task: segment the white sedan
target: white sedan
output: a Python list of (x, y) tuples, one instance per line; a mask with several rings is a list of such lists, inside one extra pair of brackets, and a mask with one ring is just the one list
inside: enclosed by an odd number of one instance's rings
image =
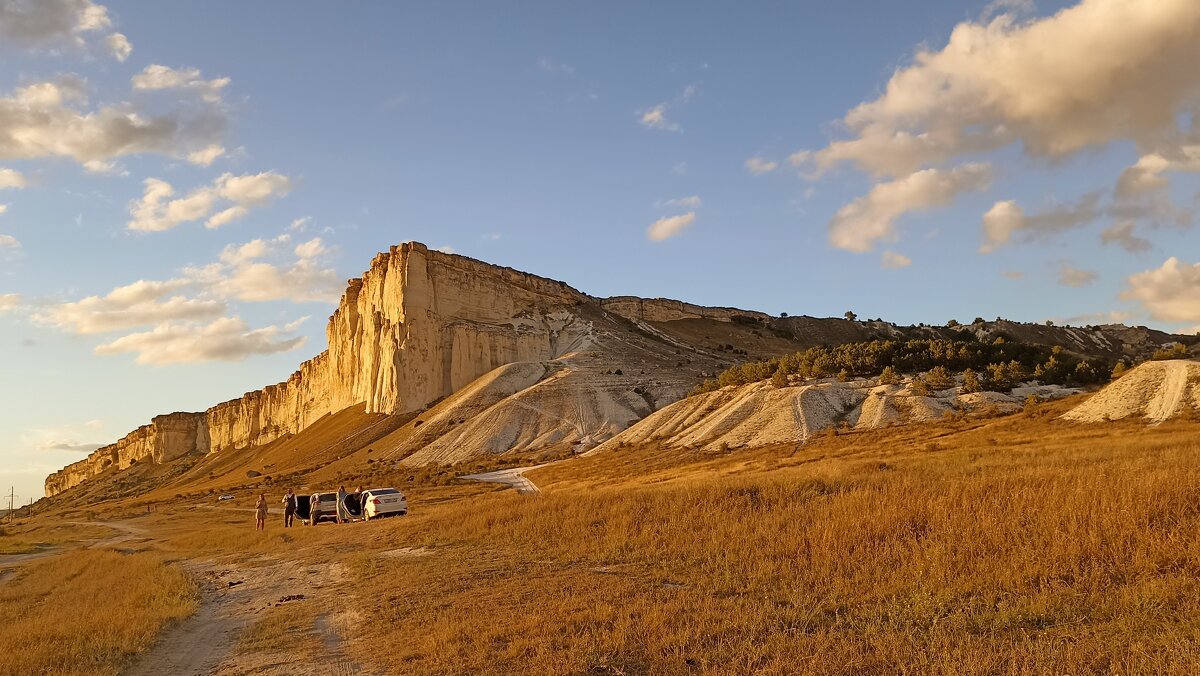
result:
[(362, 512), (364, 519), (368, 520), (378, 517), (407, 514), (407, 500), (403, 493), (393, 488), (378, 488), (363, 491), (361, 496)]

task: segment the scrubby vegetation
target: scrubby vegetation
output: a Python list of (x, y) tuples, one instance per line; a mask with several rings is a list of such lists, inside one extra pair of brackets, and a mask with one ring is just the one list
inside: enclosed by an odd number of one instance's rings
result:
[(953, 375), (970, 370), (973, 391), (982, 389), (1006, 391), (1023, 381), (1033, 378), (1045, 384), (1084, 385), (1108, 382), (1114, 363), (1098, 359), (1083, 359), (1057, 346), (1050, 348), (1007, 341), (1000, 337), (989, 343), (972, 340), (951, 340), (931, 339), (902, 341), (884, 340), (844, 344), (834, 347), (816, 347), (779, 358), (742, 364), (730, 368), (699, 386), (692, 394), (711, 391), (730, 385), (741, 385), (768, 380), (781, 387), (788, 385), (793, 377), (801, 379), (836, 377), (842, 380), (854, 377), (881, 377), (881, 383), (899, 383), (899, 373), (928, 373), (924, 383), (934, 390), (953, 386)]

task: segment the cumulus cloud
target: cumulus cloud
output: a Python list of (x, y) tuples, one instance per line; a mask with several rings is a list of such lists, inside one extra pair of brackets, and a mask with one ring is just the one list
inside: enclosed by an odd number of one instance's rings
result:
[[(131, 230), (154, 232), (169, 230), (181, 224), (207, 218), (206, 227), (217, 228), (246, 215), (250, 207), (260, 206), (272, 198), (285, 196), (291, 189), (291, 179), (275, 172), (265, 172), (257, 174), (237, 176), (225, 172), (212, 185), (196, 189), (181, 198), (173, 199), (175, 192), (173, 186), (161, 179), (149, 178), (143, 182), (144, 190), (142, 198), (129, 203), (132, 218), (126, 226)], [(233, 206), (212, 214), (220, 201), (234, 202)]]
[(217, 144), (213, 144), (206, 147), (188, 154), (187, 159), (189, 163), (200, 166), (209, 166), (217, 159), (225, 154), (225, 148)]
[(1171, 256), (1159, 268), (1136, 273), (1128, 278), (1128, 288), (1121, 294), (1121, 298), (1140, 302), (1150, 313), (1153, 318), (1164, 321), (1200, 322), (1200, 263), (1190, 265)]
[(667, 118), (668, 103), (661, 103), (639, 112), (639, 123), (646, 128), (667, 131), (677, 132), (682, 131), (681, 127), (675, 122)]
[[(112, 27), (112, 21), (105, 6), (96, 4), (90, 0), (0, 0), (0, 37), (4, 42), (31, 48), (51, 48), (63, 45), (82, 47), (87, 43), (86, 36), (104, 31)], [(119, 33), (111, 33), (104, 40), (107, 52), (122, 63), (133, 49), (127, 38)]]
[(298, 245), (295, 247), (294, 252), (297, 257), (301, 259), (310, 259), (321, 255), (327, 251), (320, 237), (317, 237)]
[(884, 269), (898, 269), (910, 266), (912, 262), (911, 258), (899, 253), (891, 251), (885, 251), (882, 256), (882, 262), (881, 264)]
[(812, 156), (821, 169), (848, 161), (873, 174), (897, 176), (965, 154), (994, 149), (1019, 141), (1026, 152), (1041, 157), (1060, 157), (1125, 138), (1151, 147), (1177, 131), (1176, 114), (1200, 92), (1200, 72), (1190, 66), (1200, 60), (1200, 4), (1187, 0), (1128, 1), (1124, 0), (1084, 0), (1049, 17), (1022, 22), (1008, 12), (986, 22), (964, 22), (955, 27), (946, 46), (942, 50), (919, 49), (910, 66), (895, 71), (882, 95), (851, 110), (843, 120), (852, 138), (832, 143)]
[(984, 243), (980, 249), (980, 253), (987, 253), (1011, 243), (1016, 236), (1026, 241), (1031, 241), (1084, 225), (1096, 219), (1101, 214), (1100, 205), (1101, 192), (1087, 194), (1075, 204), (1057, 206), (1039, 214), (1029, 215), (1013, 200), (998, 202), (983, 216)]
[(204, 100), (211, 103), (217, 103), (221, 101), (222, 90), (230, 83), (230, 78), (225, 77), (208, 80), (202, 79), (200, 70), (195, 68), (176, 69), (153, 63), (132, 78), (132, 85), (135, 90), (187, 90), (195, 92)]
[(148, 115), (127, 103), (90, 110), (83, 108), (87, 101), (85, 82), (75, 77), (63, 77), (56, 81), (39, 82), (18, 88), (10, 96), (0, 97), (0, 160), (68, 157), (82, 164), (93, 161), (109, 161), (116, 157), (141, 153), (154, 153), (175, 157), (215, 143), (222, 136), (225, 123), (224, 113), (209, 104), (195, 110), (178, 110), (162, 115)]
[(879, 240), (892, 240), (896, 238), (895, 220), (904, 214), (950, 204), (959, 193), (984, 189), (991, 181), (991, 171), (989, 165), (972, 163), (949, 170), (931, 169), (922, 170), (895, 181), (877, 184), (864, 196), (845, 206), (837, 212), (830, 223), (830, 241), (836, 247), (855, 252), (868, 252)]
[(118, 61), (124, 63), (132, 52), (132, 46), (126, 35), (119, 33), (112, 33), (105, 39), (105, 43), (111, 55)]
[(290, 335), (298, 328), (299, 321), (281, 327), (273, 325), (253, 330), (240, 317), (222, 317), (206, 325), (198, 326), (187, 324), (164, 324), (147, 331), (130, 334), (96, 347), (94, 352), (99, 355), (136, 354), (136, 362), (140, 364), (161, 365), (210, 361), (241, 361), (251, 356), (273, 354), (295, 350), (306, 342), (306, 337)]
[[(1052, 160), (1130, 140), (1144, 157), (1132, 171), (1127, 172), (1112, 208), (1117, 220), (1191, 220), (1163, 201), (1166, 171), (1185, 171), (1189, 165), (1180, 121), (1194, 114), (1200, 93), (1200, 71), (1192, 66), (1200, 60), (1200, 4), (1190, 0), (1131, 2), (1127, 0), (1081, 0), (1078, 4), (1043, 18), (1022, 19), (1024, 3), (995, 4), (980, 20), (957, 24), (943, 48), (920, 47), (909, 64), (894, 71), (882, 94), (849, 110), (841, 121), (846, 134), (821, 149), (799, 151), (791, 158), (814, 179), (836, 166), (848, 163), (880, 181), (898, 179), (927, 168), (951, 165), (981, 154), (1014, 145), (1029, 157)], [(993, 214), (999, 227), (1013, 224), (1019, 215), (1010, 204)]]
[(344, 279), (333, 269), (323, 265), (319, 259), (329, 251), (320, 238), (314, 238), (293, 248), (294, 261), (286, 261), (279, 258), (290, 239), (285, 235), (270, 241), (259, 239), (243, 244), (226, 246), (218, 262), (204, 266), (184, 268), (184, 277), (206, 294), (217, 298), (255, 302), (283, 300), (299, 303), (315, 302), (336, 303), (345, 285)]
[[(13, 236), (5, 234), (0, 234), (0, 249), (16, 249), (21, 247), (21, 243)], [(2, 213), (1, 209), (0, 213)]]
[(39, 323), (77, 334), (90, 334), (103, 333), (180, 320), (193, 321), (214, 319), (224, 313), (227, 306), (221, 301), (188, 298), (181, 295), (174, 295), (188, 285), (187, 280), (152, 281), (140, 280), (131, 284), (116, 288), (104, 296), (89, 296), (77, 301), (66, 302), (46, 307), (34, 315), (34, 320)]
[(759, 157), (751, 157), (745, 161), (745, 167), (751, 173), (757, 175), (768, 173), (775, 170), (778, 166), (777, 162)]
[(1120, 221), (1101, 232), (1101, 241), (1105, 244), (1115, 244), (1132, 253), (1148, 251), (1151, 247), (1150, 241), (1134, 234), (1135, 225), (1134, 221)]
[(662, 241), (680, 234), (695, 221), (695, 212), (689, 212), (681, 215), (662, 218), (658, 220), (649, 227), (647, 233), (648, 238), (653, 241)]
[(1096, 281), (1098, 274), (1094, 271), (1076, 268), (1067, 263), (1063, 263), (1059, 265), (1058, 276), (1058, 283), (1061, 285), (1076, 288), (1084, 287)]

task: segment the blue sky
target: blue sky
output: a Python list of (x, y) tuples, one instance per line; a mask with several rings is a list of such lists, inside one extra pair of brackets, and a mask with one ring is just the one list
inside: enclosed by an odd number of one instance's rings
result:
[[(877, 316), (904, 324), (993, 317), (1097, 323), (1116, 320), (1176, 330), (1200, 327), (1200, 239), (1191, 225), (1200, 160), (1190, 124), (1200, 95), (1200, 75), (1193, 75), (1200, 25), (1194, 3), (1044, 2), (877, 2), (825, 8), (806, 3), (283, 3), (161, 3), (0, 0), (0, 186), (0, 297), (0, 484), (38, 498), (44, 475), (164, 412), (201, 409), (281, 379), (324, 347), (324, 323), (345, 280), (362, 273), (375, 253), (407, 239), (558, 279), (594, 295), (635, 294), (796, 314)], [(168, 135), (147, 126), (122, 137), (113, 125), (129, 116), (176, 125)], [(1091, 38), (1114, 46), (1098, 55)]]

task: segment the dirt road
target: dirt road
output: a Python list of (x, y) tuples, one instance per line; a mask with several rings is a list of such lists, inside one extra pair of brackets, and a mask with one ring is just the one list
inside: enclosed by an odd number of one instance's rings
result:
[[(302, 676), (368, 673), (347, 658), (341, 646), (341, 637), (332, 625), (338, 612), (334, 588), (346, 575), (339, 564), (310, 564), (292, 560), (262, 559), (243, 565), (218, 564), (212, 561), (188, 562), (185, 567), (203, 582), (202, 606), (194, 615), (166, 632), (149, 652), (144, 655), (125, 673), (131, 676), (158, 676), (162, 674), (239, 676), (254, 674), (294, 674)], [(279, 652), (256, 653), (239, 650), (238, 642), (242, 631), (274, 608), (287, 603), (318, 603), (323, 611), (311, 636), (297, 636), (295, 649)]]

